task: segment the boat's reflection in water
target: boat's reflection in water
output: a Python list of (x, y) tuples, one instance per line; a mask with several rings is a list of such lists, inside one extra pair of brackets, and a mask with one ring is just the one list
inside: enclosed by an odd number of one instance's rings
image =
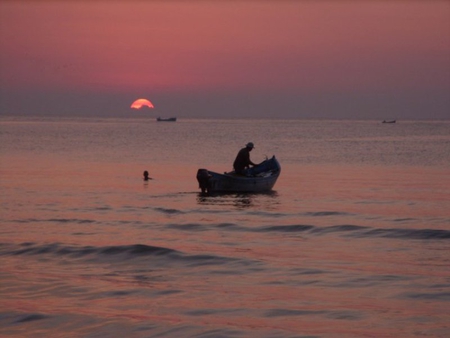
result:
[(201, 205), (217, 206), (221, 206), (228, 207), (232, 206), (239, 209), (243, 209), (253, 207), (264, 207), (270, 209), (275, 209), (278, 204), (278, 193), (275, 191), (268, 191), (270, 192), (248, 193), (221, 193), (207, 194), (199, 193), (197, 199), (197, 203)]

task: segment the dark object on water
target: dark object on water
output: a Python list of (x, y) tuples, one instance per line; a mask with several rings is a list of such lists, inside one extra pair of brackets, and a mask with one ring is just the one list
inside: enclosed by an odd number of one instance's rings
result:
[(199, 183), (199, 187), (202, 191), (202, 193), (204, 193), (208, 190), (208, 186), (209, 180), (212, 176), (208, 171), (207, 169), (198, 169), (197, 176), (196, 175), (197, 180)]
[(227, 192), (263, 192), (270, 191), (275, 184), (281, 172), (281, 167), (274, 155), (273, 157), (264, 161), (256, 166), (249, 169), (246, 176), (236, 174), (234, 171), (229, 173), (221, 174), (203, 169), (199, 169), (197, 173), (197, 179), (202, 193)]
[(157, 120), (159, 122), (174, 122), (178, 119), (176, 117), (164, 118), (158, 117)]
[(144, 181), (147, 181), (153, 179), (149, 177), (149, 175), (148, 171), (144, 171), (143, 175), (144, 177)]
[(396, 120), (383, 120), (382, 123), (396, 123)]

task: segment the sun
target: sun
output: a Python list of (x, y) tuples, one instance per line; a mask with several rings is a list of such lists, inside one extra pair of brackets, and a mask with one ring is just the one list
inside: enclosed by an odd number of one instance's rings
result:
[(150, 108), (154, 108), (154, 106), (149, 100), (140, 98), (142, 99), (140, 99), (135, 100), (131, 105), (131, 108), (135, 109), (139, 109), (144, 106), (146, 106)]

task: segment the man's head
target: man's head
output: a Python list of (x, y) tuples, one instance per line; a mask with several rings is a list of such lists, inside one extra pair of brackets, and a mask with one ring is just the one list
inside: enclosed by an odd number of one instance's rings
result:
[(254, 146), (253, 142), (249, 142), (246, 144), (246, 148), (250, 150), (251, 151), (254, 147)]

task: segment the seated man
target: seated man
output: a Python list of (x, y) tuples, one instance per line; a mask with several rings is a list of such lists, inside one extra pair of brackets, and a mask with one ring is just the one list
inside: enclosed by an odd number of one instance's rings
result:
[(237, 155), (233, 165), (236, 174), (242, 175), (246, 175), (246, 169), (251, 165), (255, 166), (256, 164), (253, 163), (250, 159), (250, 152), (254, 147), (253, 142), (248, 142), (250, 143), (247, 143), (246, 147), (241, 149)]

